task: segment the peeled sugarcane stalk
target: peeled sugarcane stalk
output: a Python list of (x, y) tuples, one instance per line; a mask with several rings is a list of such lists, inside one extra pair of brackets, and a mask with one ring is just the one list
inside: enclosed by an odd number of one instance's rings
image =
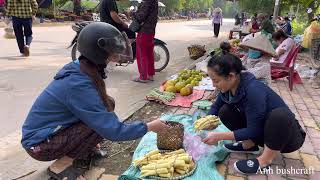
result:
[(178, 169), (175, 169), (175, 171), (181, 175), (183, 175), (187, 173), (186, 171)]
[(152, 151), (147, 154), (142, 158), (138, 160), (137, 159), (134, 163), (139, 165), (141, 172), (141, 177), (151, 176), (168, 177), (172, 177), (174, 172), (176, 172), (183, 175), (190, 171), (191, 170), (193, 166), (192, 157), (182, 149), (179, 149), (179, 150), (167, 153), (161, 154), (160, 153), (156, 151)]
[(170, 173), (166, 173), (168, 174), (157, 174), (161, 177), (163, 177), (167, 178), (172, 177), (172, 174)]
[(161, 157), (161, 153), (160, 155), (159, 150), (155, 150), (151, 151), (145, 155), (141, 158), (133, 161), (133, 165), (137, 167), (138, 166), (144, 165), (149, 163), (152, 160), (157, 160)]
[(199, 119), (194, 122), (194, 126), (196, 131), (205, 130), (209, 130), (214, 129), (221, 124), (220, 120), (217, 116), (211, 115), (204, 117)]
[(180, 149), (178, 150), (166, 153), (165, 154), (165, 155), (169, 155), (176, 154), (186, 153), (184, 149)]
[(156, 163), (152, 164), (149, 164), (141, 167), (141, 170), (151, 170), (165, 168), (169, 169), (173, 166), (172, 165), (171, 163), (165, 163), (161, 164)]
[(160, 168), (162, 169), (147, 170), (142, 170), (141, 173), (141, 177), (149, 176), (154, 175), (164, 174), (168, 174), (169, 172), (167, 168)]

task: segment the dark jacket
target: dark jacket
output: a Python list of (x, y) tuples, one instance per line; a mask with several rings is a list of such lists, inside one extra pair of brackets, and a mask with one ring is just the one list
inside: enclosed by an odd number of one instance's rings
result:
[(156, 25), (158, 20), (158, 1), (156, 0), (143, 0), (139, 6), (137, 12), (133, 14), (134, 19), (138, 21), (142, 26), (139, 32), (149, 33), (151, 34), (155, 34)]
[(284, 107), (289, 109), (285, 103), (279, 95), (275, 93), (272, 89), (263, 83), (255, 79), (255, 77), (250, 73), (246, 72), (241, 74), (241, 80), (235, 96), (229, 102), (229, 92), (225, 93), (220, 93), (216, 101), (212, 106), (209, 114), (217, 115), (221, 107), (226, 104), (234, 105), (239, 112), (244, 112), (247, 120), (247, 127), (242, 129), (236, 130), (235, 129), (234, 134), (236, 141), (240, 141), (244, 140), (260, 138), (263, 137), (264, 131), (264, 125), (269, 113), (273, 110), (280, 107)]

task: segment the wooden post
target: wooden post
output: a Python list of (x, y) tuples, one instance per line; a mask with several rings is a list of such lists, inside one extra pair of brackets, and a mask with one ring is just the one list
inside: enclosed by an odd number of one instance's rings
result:
[(276, 20), (278, 18), (280, 6), (280, 0), (275, 0), (275, 3), (273, 15), (273, 20)]

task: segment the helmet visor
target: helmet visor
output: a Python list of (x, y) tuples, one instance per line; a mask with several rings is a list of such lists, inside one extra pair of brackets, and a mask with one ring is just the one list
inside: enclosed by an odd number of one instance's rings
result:
[(121, 34), (112, 38), (100, 38), (98, 41), (98, 46), (109, 54), (109, 55), (114, 54), (118, 54), (121, 59), (126, 58), (124, 59), (132, 60), (133, 58), (133, 54), (131, 45), (129, 40), (125, 32), (122, 32)]

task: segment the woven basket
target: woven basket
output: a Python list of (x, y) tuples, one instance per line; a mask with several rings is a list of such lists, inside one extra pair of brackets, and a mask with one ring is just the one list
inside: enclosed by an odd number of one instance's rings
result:
[(181, 123), (169, 121), (166, 122), (166, 123), (169, 127), (168, 129), (161, 132), (157, 133), (157, 146), (159, 150), (177, 150), (183, 148), (184, 127)]

